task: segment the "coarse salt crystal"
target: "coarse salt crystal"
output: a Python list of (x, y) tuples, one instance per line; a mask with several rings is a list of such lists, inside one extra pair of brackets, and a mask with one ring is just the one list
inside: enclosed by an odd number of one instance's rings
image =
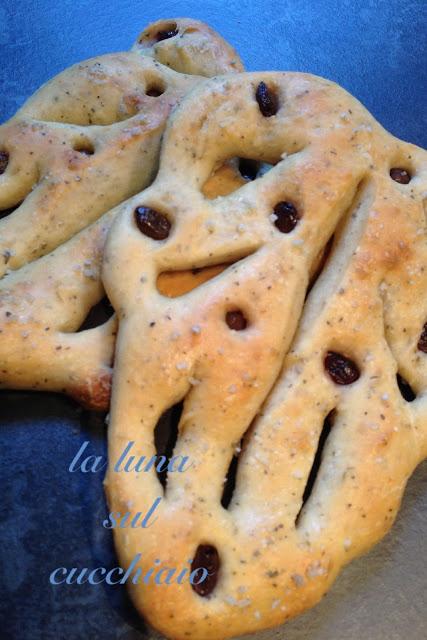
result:
[(319, 563), (321, 562), (317, 562), (313, 563), (307, 568), (306, 575), (311, 578), (323, 575), (326, 573), (326, 569)]
[(247, 598), (246, 598), (238, 601), (237, 602), (237, 606), (241, 608), (243, 608), (249, 606), (251, 603), (251, 599)]
[(304, 577), (299, 574), (293, 574), (291, 577), (292, 581), (294, 582), (295, 586), (300, 587), (304, 585)]
[(296, 470), (292, 472), (292, 477), (296, 478), (297, 479), (301, 479), (305, 476), (304, 475), (301, 470)]

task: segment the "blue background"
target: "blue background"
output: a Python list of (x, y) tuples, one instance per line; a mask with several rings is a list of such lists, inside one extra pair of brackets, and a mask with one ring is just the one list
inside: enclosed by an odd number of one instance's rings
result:
[[(20, 1), (0, 0), (0, 121), (10, 117), (40, 84), (71, 64), (87, 57), (129, 48), (139, 32), (152, 20), (188, 16), (206, 21), (237, 48), (248, 70), (276, 69), (309, 71), (337, 81), (362, 101), (386, 128), (400, 137), (421, 146), (427, 146), (426, 108), (426, 33), (427, 3), (423, 0), (312, 2), (300, 0), (154, 1)], [(140, 640), (148, 636), (143, 623), (134, 612), (123, 590), (103, 586), (53, 587), (48, 584), (49, 571), (58, 566), (116, 566), (109, 534), (100, 525), (106, 511), (100, 475), (69, 474), (67, 467), (83, 441), (91, 440), (92, 453), (105, 454), (105, 427), (101, 418), (80, 411), (72, 402), (53, 394), (0, 393), (1, 500), (0, 507), (0, 640), (80, 640), (84, 638), (110, 640)], [(427, 550), (421, 539), (427, 522), (419, 518), (424, 479), (419, 469), (410, 485), (402, 513), (391, 536), (381, 545), (381, 563), (375, 552), (345, 571), (333, 593), (317, 608), (269, 637), (290, 640), (356, 639), (423, 640), (422, 619), (426, 609), (425, 596), (414, 578)], [(408, 527), (408, 522), (418, 523), (420, 535), (413, 536)], [(397, 572), (380, 577), (389, 563)], [(398, 592), (389, 581), (396, 579)]]

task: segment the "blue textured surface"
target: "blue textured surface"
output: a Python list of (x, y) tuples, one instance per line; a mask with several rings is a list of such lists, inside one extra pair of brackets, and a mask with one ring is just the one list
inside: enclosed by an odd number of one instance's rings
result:
[[(362, 101), (385, 127), (403, 139), (427, 147), (426, 107), (426, 30), (427, 4), (425, 0), (409, 1), (353, 0), (312, 2), (302, 0), (270, 1), (243, 0), (120, 1), (22, 1), (0, 0), (0, 121), (10, 116), (39, 85), (67, 66), (87, 57), (128, 48), (140, 30), (149, 22), (162, 17), (191, 16), (208, 22), (237, 48), (248, 70), (275, 69), (305, 70), (336, 80)], [(82, 442), (90, 438), (94, 452), (106, 454), (103, 424), (78, 411), (70, 401), (48, 394), (1, 393), (0, 398), (1, 503), (0, 512), (0, 640), (97, 640), (140, 640), (149, 636), (121, 590), (101, 586), (51, 587), (47, 579), (51, 570), (58, 566), (116, 566), (110, 536), (100, 525), (105, 509), (100, 475), (69, 474), (67, 467)], [(380, 632), (364, 625), (363, 612), (371, 603), (363, 603), (363, 593), (372, 593), (372, 558), (361, 560), (356, 571), (364, 586), (353, 589), (346, 573), (331, 600), (303, 618), (305, 627), (292, 622), (286, 630), (286, 640), (316, 640), (325, 637), (338, 640), (364, 637), (379, 640), (397, 606), (397, 621), (385, 637), (409, 640), (424, 640), (422, 628), (409, 622), (423, 606), (423, 596), (413, 585), (403, 563), (412, 562), (413, 570), (424, 550), (416, 535), (413, 542), (396, 543), (397, 537), (388, 538), (383, 547), (386, 559), (400, 566), (400, 586), (403, 596), (393, 596), (393, 589), (377, 596), (383, 603)], [(396, 526), (405, 538), (405, 518), (416, 521), (422, 475), (418, 473), (406, 498), (403, 513)], [(344, 612), (360, 605), (359, 627), (351, 615)], [(345, 625), (336, 637), (333, 631), (344, 619)], [(272, 637), (283, 638), (284, 632), (280, 631)]]
[(189, 16), (206, 21), (237, 48), (248, 70), (262, 70), (269, 69), (306, 71), (327, 77), (341, 84), (361, 101), (389, 131), (411, 142), (426, 146), (425, 105), (427, 86), (425, 70), (427, 3), (423, 0), (336, 0), (245, 0), (154, 0), (150, 2), (127, 0), (104, 2), (100, 0), (86, 1), (0, 0), (0, 47), (1, 55), (0, 90), (0, 115), (3, 119), (11, 116), (27, 97), (45, 81), (67, 66), (87, 57), (129, 48), (131, 42), (147, 23), (161, 17)]

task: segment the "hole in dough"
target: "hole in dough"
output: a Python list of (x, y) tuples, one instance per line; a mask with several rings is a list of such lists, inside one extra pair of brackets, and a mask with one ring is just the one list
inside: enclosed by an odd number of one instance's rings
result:
[(396, 379), (399, 390), (402, 396), (407, 402), (413, 402), (416, 398), (416, 394), (406, 379), (402, 377), (398, 372), (396, 375)]
[(245, 180), (251, 181), (256, 179), (258, 172), (260, 168), (260, 163), (254, 160), (243, 158), (238, 158), (238, 168), (241, 175)]
[(227, 473), (222, 496), (221, 500), (221, 504), (225, 510), (228, 508), (233, 496), (235, 488), (237, 472), (239, 460), (242, 445), (242, 441), (238, 447), (237, 447), (233, 456)]
[(4, 150), (0, 150), (0, 175), (2, 175), (6, 170), (9, 163), (9, 154), (8, 152)]
[(156, 285), (159, 293), (167, 297), (172, 298), (180, 296), (189, 292), (220, 274), (228, 268), (250, 256), (253, 252), (241, 256), (237, 256), (236, 259), (229, 262), (221, 262), (219, 264), (177, 271), (166, 271), (159, 274)]
[(300, 510), (296, 518), (296, 525), (298, 522), (302, 510), (309, 499), (319, 472), (322, 460), (323, 451), (336, 417), (336, 413), (333, 409), (326, 417), (323, 424), (322, 430), (320, 434), (317, 448), (313, 462), (303, 494), (302, 503)]
[(95, 328), (103, 324), (114, 314), (114, 310), (110, 302), (106, 296), (104, 298), (91, 308), (85, 319), (77, 331), (79, 332)]
[(22, 201), (14, 206), (6, 209), (0, 210), (0, 220), (8, 216), (18, 209), (22, 203)]
[(320, 250), (313, 263), (311, 268), (310, 275), (310, 282), (307, 291), (306, 295), (308, 295), (316, 283), (317, 279), (319, 278), (327, 264), (329, 257), (331, 253), (334, 242), (334, 236), (333, 234), (324, 247)]
[[(181, 401), (164, 412), (158, 421), (154, 431), (154, 440), (157, 457), (164, 456), (168, 460), (172, 457), (178, 435), (178, 426), (182, 414), (184, 401)], [(164, 489), (167, 483), (167, 465), (161, 465), (164, 467), (162, 471), (157, 471), (158, 478)]]
[(175, 23), (173, 23), (173, 25), (166, 27), (166, 29), (161, 30), (157, 32), (156, 37), (157, 42), (164, 41), (162, 40), (170, 39), (174, 37), (178, 34), (178, 30)]
[(202, 193), (208, 199), (213, 199), (220, 196), (225, 196), (230, 194), (249, 182), (261, 177), (271, 169), (274, 165), (253, 159), (234, 157), (226, 160), (214, 168), (211, 174), (202, 187)]
[(199, 269), (188, 270), (169, 272), (164, 272), (159, 275), (157, 281), (157, 289), (164, 296), (172, 298), (186, 294), (219, 274), (229, 266), (228, 264), (220, 264)]
[(158, 21), (155, 25), (155, 29), (151, 29), (142, 33), (139, 39), (139, 43), (143, 44), (156, 43), (174, 37), (178, 34), (178, 27), (176, 22), (166, 21)]
[(245, 448), (250, 441), (254, 430), (255, 421), (252, 421), (249, 425), (238, 444), (234, 449), (234, 452), (226, 475), (226, 479), (221, 500), (221, 505), (227, 510), (233, 498), (236, 486), (238, 467), (241, 456), (244, 454)]
[[(99, 126), (108, 126), (131, 118), (147, 107), (145, 87), (158, 80), (162, 80), (161, 73), (141, 68), (132, 61), (113, 54), (100, 59), (88, 60), (76, 65), (59, 76), (35, 95), (26, 109), (26, 114), (39, 120), (86, 127), (94, 125)], [(74, 140), (78, 139), (77, 131)]]

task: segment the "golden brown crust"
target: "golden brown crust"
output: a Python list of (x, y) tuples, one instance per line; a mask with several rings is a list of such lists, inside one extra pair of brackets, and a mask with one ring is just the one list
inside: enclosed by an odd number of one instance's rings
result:
[[(85, 405), (95, 408), (108, 408), (115, 320), (89, 331), (77, 332), (90, 308), (104, 296), (99, 273), (106, 231), (114, 215), (110, 208), (138, 191), (151, 181), (157, 169), (160, 140), (168, 114), (181, 98), (203, 78), (192, 75), (194, 62), (187, 69), (185, 59), (176, 71), (159, 63), (155, 47), (149, 45), (141, 52), (137, 46), (133, 52), (106, 55), (74, 65), (43, 86), (0, 130), (0, 151), (9, 155), (6, 170), (0, 176), (0, 209), (8, 209), (23, 201), (14, 212), (0, 220), (0, 277), (9, 272), (0, 282), (0, 387), (20, 389), (42, 389), (67, 392)], [(199, 69), (204, 74), (233, 72), (242, 68), (235, 54), (220, 36), (203, 24), (196, 21), (194, 35), (188, 33), (178, 47), (181, 53), (189, 48), (196, 57), (200, 53)], [(179, 43), (173, 37), (168, 44), (170, 52)], [(193, 21), (184, 21), (187, 29)]]
[[(107, 291), (119, 318), (109, 436), (109, 468), (105, 484), (111, 511), (126, 512), (131, 504), (148, 507), (163, 491), (154, 470), (140, 475), (114, 472), (113, 467), (128, 441), (134, 441), (133, 455), (155, 455), (153, 433), (158, 419), (168, 407), (185, 398), (174, 455), (188, 455), (194, 464), (187, 472), (170, 474), (157, 523), (148, 529), (117, 528), (113, 531), (122, 567), (127, 566), (138, 552), (144, 572), (159, 558), (164, 566), (181, 568), (201, 544), (215, 545), (222, 561), (217, 586), (209, 597), (199, 597), (187, 583), (162, 586), (129, 584), (135, 606), (166, 636), (175, 639), (219, 640), (274, 626), (315, 604), (331, 585), (342, 566), (380, 540), (394, 520), (408, 476), (427, 452), (427, 356), (416, 347), (427, 318), (426, 221), (422, 203), (427, 187), (427, 153), (388, 134), (354, 98), (332, 83), (306, 74), (257, 73), (214, 79), (194, 91), (173, 114), (164, 137), (159, 174), (152, 186), (123, 205), (109, 233), (103, 273)], [(215, 166), (236, 155), (278, 164), (263, 177), (226, 196), (208, 200), (200, 190)], [(240, 261), (179, 299), (162, 296), (155, 285), (160, 273), (232, 262)], [(158, 242), (143, 235), (135, 224), (134, 208), (149, 206), (170, 218), (170, 238)], [(325, 366), (328, 351), (348, 356), (360, 374), (351, 384), (336, 384)], [(224, 479), (234, 452), (246, 432), (234, 494), (228, 510), (221, 506)], [(303, 497), (326, 416), (333, 421), (311, 496), (303, 506)], [(286, 200), (295, 204), (300, 217), (293, 231), (282, 234), (276, 227), (275, 204)], [(310, 273), (332, 234), (336, 234), (330, 257), (304, 305)], [(263, 117), (256, 96), (261, 81), (276, 95), (280, 107), (274, 116)], [(224, 320), (226, 312), (241, 308), (248, 321), (247, 330), (231, 331)], [(395, 379), (399, 370), (418, 395), (411, 404), (402, 398)], [(399, 184), (389, 177), (392, 167), (403, 167), (413, 176), (409, 184)]]
[[(106, 323), (90, 330), (78, 331), (90, 310), (105, 295), (100, 273), (106, 235), (117, 212), (117, 208), (105, 214), (95, 223), (47, 255), (11, 273), (0, 282), (0, 388), (44, 390), (67, 393), (85, 407), (97, 410), (105, 410), (109, 408), (116, 322), (114, 317)], [(159, 290), (166, 296), (175, 297), (191, 290), (226, 267), (222, 265), (202, 270), (188, 270), (161, 274), (158, 281)], [(235, 190), (244, 182), (239, 174), (227, 168), (225, 181), (221, 170), (209, 181), (209, 194), (223, 193), (225, 183), (228, 190)]]
[[(137, 44), (131, 52), (104, 55), (72, 66), (44, 85), (0, 130), (0, 150), (9, 155), (6, 170), (0, 176), (0, 209), (19, 208), (0, 222), (0, 275), (44, 255), (92, 222), (105, 212), (148, 184), (155, 175), (160, 138), (169, 112), (189, 89), (201, 80), (194, 73), (202, 70), (205, 76), (240, 71), (241, 64), (237, 56), (219, 35), (202, 23), (182, 19), (174, 22), (184, 25), (185, 37), (178, 35), (158, 44), (151, 41), (142, 49)], [(170, 52), (179, 51), (179, 64), (169, 59), (167, 66), (160, 61), (159, 55), (166, 43)], [(180, 58), (186, 50), (191, 50), (191, 57)]]
[(105, 236), (113, 217), (112, 212), (49, 254), (11, 273), (0, 281), (0, 387), (19, 389), (30, 389), (66, 392), (87, 406), (96, 409), (107, 409), (109, 400), (112, 364), (116, 323), (114, 318), (98, 328), (77, 333), (89, 311), (104, 295), (100, 273)]
[[(132, 49), (146, 56), (153, 57), (166, 66), (170, 67), (179, 72), (209, 77), (221, 74), (240, 72), (244, 70), (240, 59), (235, 50), (212, 29), (207, 25), (199, 21), (189, 18), (178, 18), (157, 21), (148, 25), (138, 37)], [(173, 33), (177, 35), (171, 37), (164, 37)]]

